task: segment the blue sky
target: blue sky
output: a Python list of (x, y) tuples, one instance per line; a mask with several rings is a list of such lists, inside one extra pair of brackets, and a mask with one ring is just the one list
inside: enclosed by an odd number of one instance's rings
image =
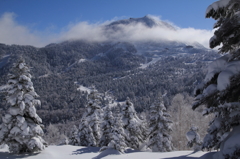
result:
[[(4, 18), (5, 21), (11, 20), (15, 28), (20, 27), (33, 38), (39, 38), (36, 36), (41, 36), (41, 39), (45, 35), (53, 36), (69, 30), (69, 27), (77, 24), (83, 22), (93, 25), (116, 19), (135, 18), (142, 17), (149, 14), (160, 17), (163, 20), (169, 21), (181, 28), (190, 28), (212, 30), (213, 20), (205, 18), (205, 9), (216, 0), (0, 0), (0, 25)], [(0, 43), (11, 43), (10, 41), (6, 42), (2, 39), (0, 39)], [(0, 26), (0, 34), (6, 29)]]

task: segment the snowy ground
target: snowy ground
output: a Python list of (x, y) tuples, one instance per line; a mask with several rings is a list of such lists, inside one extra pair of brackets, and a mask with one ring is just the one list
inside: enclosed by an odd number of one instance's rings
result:
[(145, 64), (140, 64), (142, 65), (138, 68), (142, 69), (145, 69), (149, 66), (156, 63), (157, 62), (162, 58), (160, 57), (156, 58), (153, 58), (153, 60)]
[(83, 92), (87, 92), (89, 95), (91, 91), (92, 90), (88, 88), (81, 85), (76, 89), (79, 91)]
[[(143, 152), (139, 152), (131, 150), (129, 150), (124, 154), (120, 154), (114, 150), (107, 150), (101, 153), (99, 153), (99, 148), (91, 147), (72, 146), (68, 145), (63, 145), (65, 146), (50, 146), (40, 153), (38, 153), (30, 155), (23, 154), (19, 155), (10, 154), (6, 148), (2, 149), (0, 149), (0, 159), (17, 159), (21, 158), (34, 159), (84, 159), (191, 159), (200, 158), (200, 157), (205, 155), (206, 157), (206, 152), (198, 152), (194, 153), (190, 151), (179, 151), (163, 153)], [(207, 154), (210, 158), (209, 154)], [(206, 159), (205, 156), (204, 159)]]

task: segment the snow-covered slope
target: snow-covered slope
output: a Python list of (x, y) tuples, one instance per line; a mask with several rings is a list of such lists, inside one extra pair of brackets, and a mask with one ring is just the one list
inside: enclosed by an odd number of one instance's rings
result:
[(216, 52), (212, 50), (206, 48), (200, 44), (195, 42), (190, 44), (180, 43), (182, 42), (164, 41), (160, 41), (158, 42), (142, 42), (134, 43), (135, 46), (137, 51), (136, 55), (142, 56), (146, 59), (144, 64), (143, 62), (139, 68), (145, 69), (149, 66), (154, 64), (160, 60), (164, 57), (178, 57), (180, 56), (185, 57), (183, 56), (192, 57), (197, 57), (200, 59), (198, 60), (192, 60), (195, 61), (201, 61), (204, 60), (205, 61), (212, 60), (208, 59), (209, 54), (210, 56), (216, 54)]
[(14, 159), (18, 158), (19, 159), (23, 158), (32, 159), (193, 159), (198, 158), (206, 154), (206, 152), (198, 152), (194, 153), (190, 151), (178, 151), (161, 153), (159, 152), (151, 153), (153, 152), (137, 152), (132, 150), (128, 150), (125, 154), (120, 154), (115, 150), (112, 149), (106, 150), (100, 153), (99, 148), (93, 147), (87, 147), (75, 146), (65, 145), (63, 146), (50, 146), (40, 153), (36, 153), (31, 155), (22, 154), (18, 155), (10, 154), (6, 148), (2, 149), (0, 149), (0, 158), (3, 159)]
[(143, 42), (135, 43), (135, 46), (138, 54), (148, 56), (152, 56), (152, 57), (161, 55), (162, 56), (176, 55), (183, 54), (190, 54), (199, 53), (210, 52), (214, 52), (211, 50), (206, 48), (200, 44), (195, 42), (190, 44), (182, 43), (183, 42), (165, 41), (160, 41), (156, 42)]

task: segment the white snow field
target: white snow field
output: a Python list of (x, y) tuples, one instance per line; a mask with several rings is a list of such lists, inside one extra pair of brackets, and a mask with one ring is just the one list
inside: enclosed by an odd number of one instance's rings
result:
[(183, 151), (163, 152), (165, 153), (157, 152), (140, 152), (133, 150), (127, 150), (125, 154), (121, 154), (117, 151), (113, 149), (109, 149), (102, 152), (98, 152), (100, 148), (92, 147), (73, 146), (69, 145), (64, 145), (62, 146), (50, 146), (46, 148), (46, 149), (39, 153), (30, 154), (22, 154), (18, 155), (12, 154), (9, 153), (7, 148), (0, 149), (0, 159), (19, 159), (23, 158), (30, 159), (191, 159), (200, 158), (205, 159), (212, 158), (212, 153), (203, 152), (201, 151), (194, 153), (191, 151)]

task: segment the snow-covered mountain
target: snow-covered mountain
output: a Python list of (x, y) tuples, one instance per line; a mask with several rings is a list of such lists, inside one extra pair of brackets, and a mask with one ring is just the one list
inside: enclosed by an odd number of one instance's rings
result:
[(107, 25), (106, 24), (106, 29), (112, 29), (116, 31), (120, 28), (119, 27), (123, 25), (124, 26), (132, 25), (141, 24), (149, 28), (158, 27), (166, 28), (172, 30), (176, 30), (176, 28), (170, 24), (166, 22), (162, 21), (160, 21), (156, 19), (152, 16), (147, 15), (141, 18), (132, 18), (120, 20), (113, 22)]
[[(122, 49), (126, 51), (127, 46), (125, 46), (130, 44), (134, 46), (135, 51), (137, 55), (142, 56), (146, 59), (145, 61), (153, 63), (157, 61), (158, 58), (169, 56), (175, 56), (192, 54), (211, 53), (216, 52), (206, 48), (199, 43), (194, 41), (188, 42), (177, 41), (166, 39), (159, 39), (133, 40), (131, 36), (137, 36), (134, 34), (142, 34), (141, 31), (135, 33), (133, 29), (128, 29), (132, 27), (137, 29), (140, 24), (140, 30), (157, 29), (155, 30), (156, 34), (160, 29), (177, 33), (177, 28), (168, 22), (163, 21), (155, 17), (150, 15), (145, 16), (140, 18), (132, 18), (120, 20), (111, 23), (105, 26), (105, 33), (112, 42), (114, 49)], [(131, 39), (122, 38), (123, 37), (128, 37)], [(120, 39), (116, 39), (117, 36)], [(126, 41), (121, 41), (124, 39)], [(103, 53), (101, 56), (105, 55)]]
[[(11, 66), (20, 55), (25, 59), (27, 64), (32, 67), (31, 72), (34, 76), (33, 81), (36, 91), (40, 96), (43, 105), (40, 109), (40, 115), (45, 122), (50, 122), (55, 123), (60, 121), (77, 120), (82, 116), (79, 110), (83, 108), (86, 100), (84, 94), (80, 95), (77, 83), (86, 87), (95, 85), (99, 92), (112, 91), (118, 100), (125, 100), (127, 96), (134, 99), (134, 104), (137, 110), (141, 111), (150, 104), (148, 100), (152, 101), (156, 98), (157, 92), (167, 91), (169, 99), (178, 92), (183, 92), (192, 93), (195, 84), (203, 78), (203, 69), (207, 64), (218, 56), (215, 51), (208, 49), (193, 41), (191, 44), (177, 41), (161, 40), (131, 41), (124, 41), (115, 39), (114, 41), (92, 42), (79, 40), (50, 44), (42, 48), (38, 48), (30, 46), (8, 45), (0, 44), (0, 85), (6, 84), (6, 77)], [(113, 22), (105, 26), (106, 34), (113, 32), (121, 32), (119, 29), (130, 27), (132, 24), (137, 25), (143, 25), (149, 29), (154, 29), (154, 27), (164, 27), (174, 31), (176, 29), (167, 22), (160, 22), (150, 16), (146, 16), (142, 18), (132, 18)], [(0, 107), (4, 110), (6, 106), (1, 99)]]

